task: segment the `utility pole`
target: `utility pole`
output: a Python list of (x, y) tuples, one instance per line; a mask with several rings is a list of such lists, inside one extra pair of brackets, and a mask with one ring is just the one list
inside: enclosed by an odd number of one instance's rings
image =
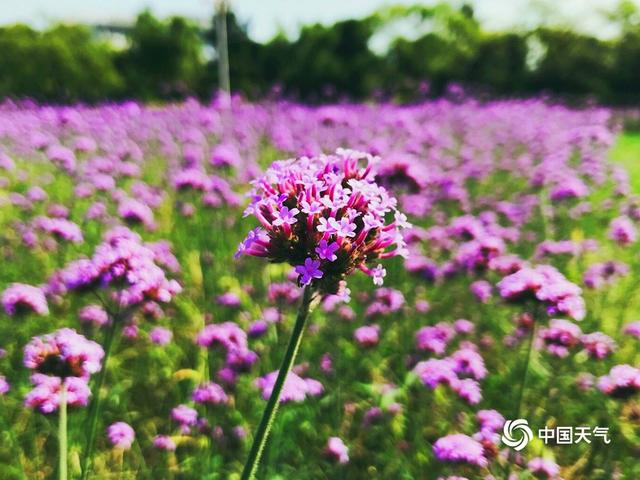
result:
[(230, 98), (230, 87), (229, 64), (228, 50), (227, 31), (227, 14), (228, 8), (226, 0), (215, 0), (215, 8), (216, 12), (215, 16), (216, 36), (216, 47), (218, 58), (218, 66), (219, 88), (221, 94), (226, 96), (228, 102)]

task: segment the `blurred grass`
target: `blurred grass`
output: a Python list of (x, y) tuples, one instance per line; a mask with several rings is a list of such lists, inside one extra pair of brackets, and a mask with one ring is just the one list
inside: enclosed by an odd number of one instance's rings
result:
[(630, 181), (632, 189), (634, 193), (640, 193), (640, 133), (636, 132), (624, 132), (619, 135), (610, 153), (612, 160), (624, 166), (627, 170), (630, 176)]

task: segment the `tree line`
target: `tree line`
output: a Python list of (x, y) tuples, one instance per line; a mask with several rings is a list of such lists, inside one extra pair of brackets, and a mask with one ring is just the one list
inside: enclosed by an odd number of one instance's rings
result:
[[(274, 95), (310, 102), (370, 99), (374, 98), (407, 101), (454, 92), (459, 86), (480, 96), (526, 96), (546, 94), (574, 101), (597, 101), (609, 104), (630, 104), (640, 101), (640, 24), (637, 13), (629, 4), (618, 10), (619, 35), (615, 39), (604, 40), (565, 28), (543, 26), (529, 31), (491, 32), (483, 30), (469, 5), (456, 9), (444, 3), (431, 7), (388, 7), (364, 18), (341, 21), (329, 26), (316, 24), (303, 27), (295, 40), (280, 33), (264, 44), (251, 39), (244, 24), (231, 12), (227, 13), (228, 43), (232, 89), (251, 99)], [(205, 30), (181, 16), (162, 20), (145, 11), (139, 15), (132, 26), (124, 30), (124, 41), (119, 44), (90, 26), (76, 25), (56, 25), (42, 32), (22, 24), (0, 27), (0, 97), (29, 98), (50, 102), (94, 102), (132, 98), (148, 101), (160, 101), (195, 96), (206, 99), (216, 90), (218, 82), (215, 49), (215, 21)], [(411, 39), (392, 36), (393, 24), (411, 25), (410, 31), (417, 32)], [(386, 38), (386, 48), (382, 52), (372, 49), (373, 40)]]

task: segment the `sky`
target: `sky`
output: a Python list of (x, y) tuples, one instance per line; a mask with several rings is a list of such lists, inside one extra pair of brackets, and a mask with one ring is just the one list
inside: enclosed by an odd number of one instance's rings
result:
[[(213, 14), (214, 0), (0, 0), (0, 24), (22, 22), (42, 27), (57, 21), (96, 23), (128, 23), (143, 9), (148, 8), (155, 14), (162, 17), (177, 14), (204, 22)], [(436, 2), (426, 0), (229, 0), (232, 8), (244, 22), (248, 22), (250, 36), (259, 41), (269, 40), (276, 32), (283, 30), (288, 36), (295, 36), (301, 25), (314, 22), (329, 23), (342, 19), (362, 17), (385, 5), (392, 4), (432, 4)], [(598, 12), (613, 8), (619, 0), (470, 0), (478, 17), (486, 28), (493, 30), (530, 26), (537, 23), (542, 19), (553, 19), (554, 23), (569, 24), (583, 31), (600, 36), (607, 36), (612, 32)], [(463, 0), (452, 0), (453, 5)], [(640, 6), (640, 0), (633, 1)]]

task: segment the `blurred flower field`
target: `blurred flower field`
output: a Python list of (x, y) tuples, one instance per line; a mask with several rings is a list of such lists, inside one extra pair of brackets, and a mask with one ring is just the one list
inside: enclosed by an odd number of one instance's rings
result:
[[(267, 479), (640, 479), (640, 275), (638, 227), (640, 220), (640, 143), (604, 108), (573, 109), (536, 100), (481, 103), (471, 99), (440, 100), (412, 105), (356, 104), (310, 107), (283, 101), (249, 103), (234, 97), (231, 103), (147, 105), (134, 103), (60, 107), (4, 103), (0, 108), (0, 302), (0, 479), (70, 478), (121, 479), (239, 479), (277, 375), (301, 303), (311, 309), (295, 363), (284, 385), (279, 408), (256, 477)], [(534, 431), (562, 426), (608, 428), (608, 444), (598, 437), (569, 444), (535, 437), (519, 452), (501, 441), (505, 420), (525, 419)]]

